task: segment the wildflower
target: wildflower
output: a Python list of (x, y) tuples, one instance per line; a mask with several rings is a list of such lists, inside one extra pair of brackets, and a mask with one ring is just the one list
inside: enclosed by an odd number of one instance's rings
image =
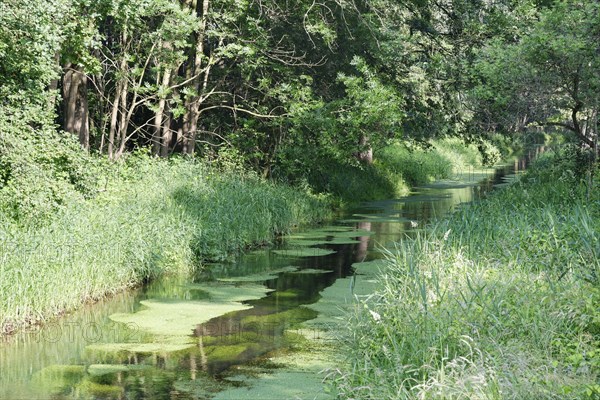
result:
[(448, 238), (451, 231), (451, 229), (447, 230), (449, 231), (446, 231), (443, 237), (443, 239), (445, 242)]
[(379, 322), (381, 320), (381, 316), (377, 312), (370, 310), (369, 311), (371, 314), (373, 318), (376, 322)]

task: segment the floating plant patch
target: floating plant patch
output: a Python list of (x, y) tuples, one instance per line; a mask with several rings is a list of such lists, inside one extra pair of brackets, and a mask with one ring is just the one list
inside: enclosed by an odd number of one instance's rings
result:
[(340, 221), (340, 222), (349, 223), (357, 223), (370, 222), (362, 218), (348, 218)]
[(358, 222), (393, 222), (391, 223), (398, 222), (406, 222), (411, 221), (407, 218), (396, 215), (399, 213), (391, 213), (389, 214), (354, 214), (355, 217), (362, 218), (360, 219), (354, 219), (351, 221)]
[(101, 344), (88, 345), (86, 349), (93, 352), (113, 353), (117, 353), (121, 352), (149, 354), (156, 353), (172, 353), (188, 349), (196, 346), (195, 343), (180, 344), (166, 343), (105, 343)]
[(253, 284), (251, 283), (238, 285), (224, 284), (192, 284), (184, 286), (189, 290), (193, 290), (205, 292), (209, 295), (210, 300), (217, 302), (225, 302), (222, 304), (231, 304), (232, 302), (235, 304), (244, 301), (261, 299), (274, 290), (258, 284)]
[(292, 239), (290, 240), (299, 239), (324, 239), (330, 236), (335, 236), (336, 234), (351, 231), (355, 228), (348, 226), (326, 226), (328, 227), (317, 228), (302, 232), (297, 232), (293, 234), (284, 237), (284, 239)]
[(323, 239), (328, 238), (326, 237), (331, 236), (332, 232), (314, 231), (306, 231), (308, 232), (293, 233), (295, 234), (288, 235), (283, 237), (284, 240), (292, 240)]
[(287, 245), (293, 247), (309, 247), (313, 246), (326, 244), (330, 242), (324, 239), (319, 240), (303, 239), (292, 239), (287, 241), (286, 242)]
[(310, 399), (317, 400), (332, 399), (336, 398), (330, 393), (326, 393), (322, 381), (323, 377), (318, 372), (308, 371), (277, 371), (271, 374), (259, 375), (258, 379), (251, 379), (247, 381), (248, 387), (241, 387), (230, 389), (219, 393), (212, 399), (217, 400), (229, 399), (227, 400), (250, 399)]
[(374, 276), (378, 274), (380, 270), (384, 268), (389, 264), (388, 261), (381, 259), (376, 260), (365, 262), (356, 263), (352, 264), (352, 268), (353, 268), (356, 274), (366, 275), (370, 276)]
[(218, 281), (227, 282), (255, 282), (264, 281), (272, 279), (276, 279), (280, 273), (293, 272), (297, 270), (297, 267), (290, 266), (275, 270), (264, 271), (263, 273), (248, 275), (244, 276), (223, 278), (218, 278)]
[[(226, 300), (229, 296), (225, 293), (218, 293), (223, 298), (214, 299), (220, 302), (204, 301), (165, 301), (147, 300), (140, 302), (146, 308), (134, 313), (121, 313), (110, 315), (111, 320), (134, 326), (139, 330), (158, 335), (172, 335), (179, 336), (192, 334), (195, 327), (199, 324), (233, 311), (239, 311), (251, 308), (251, 306), (240, 304), (237, 299), (259, 298), (264, 296), (266, 288), (262, 287), (262, 296), (258, 297), (258, 291), (253, 288), (245, 297), (243, 293), (237, 293), (233, 300)], [(244, 288), (239, 290), (243, 292)]]
[(346, 232), (338, 232), (331, 235), (335, 238), (351, 238), (365, 236), (369, 236), (374, 235), (374, 232), (363, 229), (359, 229), (355, 230)]
[(333, 239), (325, 243), (328, 244), (342, 245), (347, 244), (354, 244), (361, 243), (360, 240), (355, 240), (357, 239), (338, 237), (334, 237)]
[(298, 239), (290, 240), (286, 243), (292, 247), (309, 247), (318, 245), (337, 244), (337, 245), (344, 244), (352, 244), (361, 243), (358, 241), (350, 238), (336, 237), (335, 236), (330, 240), (316, 240)]
[(293, 257), (313, 257), (324, 256), (336, 253), (335, 251), (331, 250), (324, 249), (318, 248), (296, 248), (298, 249), (276, 250), (272, 251), (276, 254), (284, 256)]
[(295, 298), (299, 296), (303, 293), (302, 291), (298, 289), (292, 288), (293, 289), (288, 289), (284, 291), (276, 291), (274, 294), (276, 298), (286, 299)]
[(333, 270), (315, 269), (309, 268), (307, 269), (302, 269), (294, 272), (294, 274), (323, 274), (335, 272)]
[(354, 229), (353, 227), (349, 226), (344, 226), (339, 225), (335, 226), (328, 226), (317, 228), (310, 231), (317, 232), (341, 232), (350, 231)]
[[(336, 361), (337, 356), (330, 346), (324, 346), (322, 340), (314, 340), (306, 339), (295, 333), (294, 343), (298, 346), (302, 345), (302, 351), (285, 352), (281, 354), (276, 353), (258, 365), (249, 366), (245, 365), (228, 372), (230, 376), (225, 376), (225, 380), (235, 384), (228, 389), (218, 393), (214, 399), (314, 399), (335, 399), (334, 394), (328, 392), (323, 384), (324, 372), (333, 370), (340, 363)], [(311, 329), (311, 336), (314, 336), (314, 329)]]
[(332, 285), (320, 292), (321, 298), (315, 303), (305, 305), (305, 307), (316, 311), (319, 313), (316, 318), (305, 322), (305, 326), (313, 327), (320, 330), (336, 329), (341, 324), (343, 324), (348, 313), (351, 308), (358, 306), (357, 299), (362, 297), (371, 295), (378, 287), (376, 277), (381, 269), (387, 265), (387, 260), (375, 260), (373, 261), (351, 264), (355, 271), (356, 275), (341, 279), (337, 279)]
[(259, 343), (253, 342), (243, 342), (245, 343), (240, 343), (228, 345), (220, 344), (216, 346), (206, 346), (204, 349), (209, 360), (215, 362), (231, 362), (241, 357), (245, 353), (260, 354), (262, 349)]
[(79, 394), (81, 397), (77, 396), (80, 398), (123, 398), (123, 393), (124, 389), (118, 385), (111, 385), (99, 383), (88, 380), (85, 380), (75, 388), (74, 392)]
[(87, 374), (94, 376), (99, 376), (121, 372), (134, 371), (151, 368), (150, 366), (142, 364), (133, 365), (115, 364), (93, 364), (87, 367)]

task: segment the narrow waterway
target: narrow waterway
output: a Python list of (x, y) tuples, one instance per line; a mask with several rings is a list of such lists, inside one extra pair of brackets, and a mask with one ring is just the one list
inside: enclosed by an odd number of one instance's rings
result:
[[(415, 193), (405, 198), (371, 202), (326, 226), (293, 234), (278, 247), (245, 254), (236, 264), (211, 264), (192, 278), (164, 278), (144, 287), (86, 307), (35, 332), (22, 333), (0, 344), (0, 399), (139, 398), (164, 399), (196, 399), (222, 397), (232, 391), (244, 389), (269, 376), (270, 371), (281, 371), (282, 366), (273, 361), (272, 354), (286, 354), (288, 358), (300, 357), (308, 325), (314, 334), (322, 331), (307, 323), (318, 320), (322, 309), (337, 307), (324, 301), (323, 292), (337, 281), (354, 276), (353, 264), (382, 258), (381, 249), (417, 232), (433, 218), (443, 217), (461, 204), (477, 200), (495, 187), (506, 183), (527, 167), (527, 158), (504, 167), (485, 171), (467, 170), (450, 179), (415, 189)], [(292, 381), (297, 375), (290, 374), (286, 376)], [(316, 397), (308, 391), (307, 398)], [(299, 393), (287, 393), (294, 398)]]

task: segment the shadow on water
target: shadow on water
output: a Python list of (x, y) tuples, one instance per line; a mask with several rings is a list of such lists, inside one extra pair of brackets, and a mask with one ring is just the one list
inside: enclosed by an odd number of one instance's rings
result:
[[(191, 278), (163, 278), (137, 290), (122, 294), (83, 309), (36, 332), (22, 334), (0, 347), (0, 399), (135, 398), (208, 398), (222, 389), (242, 384), (227, 377), (230, 370), (239, 365), (274, 368), (264, 356), (273, 350), (296, 346), (306, 339), (296, 331), (306, 321), (314, 319), (319, 313), (307, 306), (319, 301), (321, 292), (339, 279), (353, 275), (352, 264), (382, 257), (379, 249), (422, 229), (432, 219), (446, 215), (462, 203), (478, 200), (495, 187), (509, 183), (537, 154), (531, 153), (526, 157), (504, 167), (486, 171), (469, 170), (459, 173), (452, 179), (417, 188), (415, 194), (402, 198), (368, 203), (336, 222), (334, 226), (302, 232), (276, 248), (250, 252), (235, 263), (211, 264)], [(191, 206), (186, 213), (202, 212)]]

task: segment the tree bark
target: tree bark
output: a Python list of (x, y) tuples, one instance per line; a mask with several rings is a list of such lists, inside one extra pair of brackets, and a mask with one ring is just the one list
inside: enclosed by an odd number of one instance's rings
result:
[[(154, 153), (162, 157), (168, 157), (172, 137), (170, 124), (171, 120), (167, 107), (167, 100), (165, 96), (161, 96), (158, 102), (158, 108), (155, 114), (154, 123), (154, 132), (153, 143)], [(169, 87), (172, 72), (169, 68), (165, 68), (161, 81), (161, 90), (164, 90)]]
[(359, 145), (361, 149), (357, 155), (358, 160), (365, 163), (369, 165), (373, 163), (373, 149), (369, 143), (369, 139), (365, 134), (361, 134), (359, 141)]
[(114, 160), (115, 152), (114, 150), (115, 146), (115, 141), (117, 130), (118, 117), (119, 109), (119, 99), (121, 95), (122, 88), (122, 84), (118, 83), (113, 99), (111, 114), (111, 119), (109, 131), (108, 144), (108, 156), (110, 160)]
[[(203, 66), (202, 59), (204, 55), (204, 46), (206, 26), (206, 20), (210, 4), (210, 0), (202, 0), (201, 9), (197, 11), (201, 18), (198, 32), (196, 38), (195, 50), (193, 54), (193, 62), (191, 67), (188, 71), (189, 78), (192, 78), (192, 86), (194, 93), (186, 102), (186, 111), (184, 117), (182, 148), (183, 154), (193, 155), (195, 151), (196, 138), (200, 113), (199, 111), (200, 103), (201, 78)], [(197, 0), (192, 0), (190, 6), (197, 10), (198, 4)], [(207, 69), (204, 73), (204, 82), (207, 81), (209, 70)]]
[(65, 67), (65, 72), (63, 78), (63, 84), (62, 91), (64, 108), (63, 111), (63, 129), (68, 132), (77, 135), (80, 143), (83, 148), (89, 150), (89, 116), (87, 92), (88, 92), (88, 78), (83, 72), (81, 67), (69, 63)]

